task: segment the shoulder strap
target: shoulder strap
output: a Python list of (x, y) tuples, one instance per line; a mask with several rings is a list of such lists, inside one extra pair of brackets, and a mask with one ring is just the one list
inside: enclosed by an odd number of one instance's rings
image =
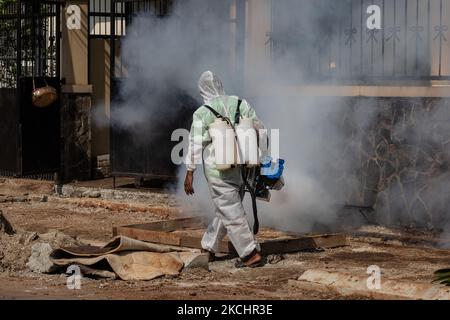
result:
[(204, 105), (204, 107), (205, 107), (211, 111), (217, 118), (223, 118), (223, 116), (211, 107), (207, 105)]
[(241, 113), (240, 112), (240, 106), (242, 102), (243, 101), (239, 99), (238, 102), (237, 108), (235, 116), (235, 124), (239, 124), (240, 120)]

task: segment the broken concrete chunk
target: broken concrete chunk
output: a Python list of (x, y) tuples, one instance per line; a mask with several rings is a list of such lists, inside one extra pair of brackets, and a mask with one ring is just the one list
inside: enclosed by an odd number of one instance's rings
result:
[(20, 235), (19, 243), (22, 244), (27, 245), (34, 241), (38, 239), (39, 237), (38, 233), (36, 232), (25, 231), (25, 232)]
[(285, 259), (283, 254), (272, 254), (267, 257), (267, 262), (270, 264), (276, 264), (280, 262)]
[(43, 273), (51, 273), (55, 271), (58, 267), (50, 260), (50, 255), (53, 250), (49, 243), (37, 243), (32, 246), (31, 251), (31, 255), (27, 264), (26, 264), (29, 269), (34, 272)]
[(50, 231), (44, 234), (40, 234), (39, 237), (42, 240), (50, 244), (53, 248), (66, 247), (76, 246), (79, 245), (78, 241), (75, 239), (57, 230), (50, 230)]
[(206, 253), (183, 252), (182, 252), (178, 253), (181, 259), (184, 263), (184, 269), (201, 268), (208, 270), (209, 270), (209, 255)]
[(407, 281), (384, 279), (384, 277), (377, 287), (369, 277), (365, 275), (359, 275), (337, 272), (332, 272), (320, 269), (311, 269), (304, 272), (298, 280), (289, 280), (288, 283), (293, 286), (306, 290), (311, 290), (327, 292), (335, 292), (344, 296), (358, 295), (374, 299), (412, 299), (433, 300), (437, 299), (450, 300), (450, 288), (424, 282), (420, 283), (414, 283)]
[(83, 197), (92, 198), (99, 198), (101, 197), (101, 193), (99, 191), (93, 190), (86, 190), (88, 191), (84, 191), (81, 196)]
[(3, 214), (3, 213), (0, 209), (0, 233), (5, 233), (9, 235), (11, 235), (15, 233), (15, 231), (12, 226)]
[(16, 202), (27, 202), (31, 199), (28, 198), (28, 196), (14, 196), (9, 195), (5, 196), (0, 196), (0, 203), (4, 203), (11, 202), (11, 203)]
[(31, 255), (26, 265), (31, 271), (41, 273), (51, 273), (56, 271), (59, 267), (51, 261), (50, 256), (54, 249), (64, 246), (74, 246), (79, 245), (77, 240), (57, 230), (50, 230), (49, 232), (39, 235), (34, 232), (26, 232), (19, 241), (22, 241), (26, 244), (38, 239), (41, 241), (34, 244), (31, 248)]

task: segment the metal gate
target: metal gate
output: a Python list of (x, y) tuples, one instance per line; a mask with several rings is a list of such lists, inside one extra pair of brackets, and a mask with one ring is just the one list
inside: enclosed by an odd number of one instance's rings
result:
[(16, 1), (5, 1), (0, 4), (0, 144), (0, 175), (9, 176), (33, 176), (45, 178), (51, 178), (54, 173), (59, 171), (59, 152), (60, 130), (59, 101), (46, 108), (35, 108), (31, 102), (31, 94), (34, 87), (41, 87), (48, 84), (60, 90), (59, 72), (60, 4), (55, 1), (44, 1), (18, 0)]
[[(126, 63), (122, 58), (122, 54), (117, 54), (116, 50), (121, 50), (121, 45), (128, 36), (129, 28), (136, 16), (144, 14), (150, 18), (157, 19), (163, 19), (173, 14), (187, 14), (181, 11), (179, 7), (175, 10), (178, 0), (112, 0), (110, 22), (111, 20), (110, 46), (111, 50), (110, 56), (111, 112), (110, 143), (110, 152), (111, 170), (113, 176), (131, 176), (143, 178), (171, 180), (176, 178), (177, 166), (172, 162), (171, 155), (172, 148), (178, 143), (171, 141), (171, 135), (174, 129), (183, 128), (188, 129), (191, 123), (193, 111), (200, 103), (181, 90), (168, 91), (163, 100), (165, 105), (171, 108), (177, 116), (169, 119), (165, 118), (163, 114), (158, 114), (159, 121), (143, 119), (143, 124), (135, 126), (131, 129), (118, 125), (121, 116), (120, 109), (121, 104), (129, 99), (129, 95), (124, 95), (122, 90), (130, 81)], [(235, 23), (237, 32), (240, 36), (236, 42), (236, 54), (243, 54), (244, 40), (244, 20), (245, 0), (217, 0), (207, 1), (186, 0), (182, 4), (191, 3), (200, 5), (191, 21), (198, 21), (202, 15), (212, 11), (221, 12), (229, 20), (228, 14), (232, 3), (236, 4), (237, 17), (230, 23)], [(153, 99), (157, 100), (162, 98), (150, 96), (149, 100)], [(155, 32), (155, 30), (148, 30), (148, 32)]]

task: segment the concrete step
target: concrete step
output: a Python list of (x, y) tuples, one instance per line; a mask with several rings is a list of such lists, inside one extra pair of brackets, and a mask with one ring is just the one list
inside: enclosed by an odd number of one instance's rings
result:
[(370, 275), (362, 276), (347, 273), (335, 272), (319, 269), (311, 269), (306, 271), (300, 276), (298, 280), (289, 280), (288, 284), (294, 287), (304, 290), (310, 290), (322, 292), (334, 292), (346, 296), (360, 296), (371, 299), (381, 299), (394, 300), (398, 299), (407, 300), (411, 299), (420, 300), (450, 300), (450, 287), (446, 287), (442, 285), (427, 283), (426, 282), (420, 283), (409, 281), (395, 280), (391, 280), (381, 277), (381, 284), (379, 288), (372, 288), (368, 284), (368, 279)]

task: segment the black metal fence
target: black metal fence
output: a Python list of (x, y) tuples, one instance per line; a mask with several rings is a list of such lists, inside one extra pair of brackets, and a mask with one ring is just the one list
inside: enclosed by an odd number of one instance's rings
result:
[[(144, 0), (134, 1), (112, 0), (109, 21), (115, 21), (110, 27), (110, 41), (111, 109), (110, 150), (111, 171), (113, 176), (132, 176), (146, 178), (169, 180), (175, 176), (176, 170), (170, 159), (170, 150), (172, 146), (170, 142), (170, 133), (169, 128), (163, 128), (157, 124), (150, 125), (150, 120), (143, 125), (137, 125), (133, 128), (125, 128), (119, 125), (117, 111), (129, 97), (121, 96), (121, 87), (127, 83), (127, 73), (123, 57), (120, 53), (122, 41), (127, 35), (128, 27), (132, 24), (134, 17), (139, 14), (145, 14), (149, 17), (161, 18), (169, 15), (173, 0)], [(170, 105), (175, 108), (177, 100)]]
[(43, 177), (59, 171), (59, 142), (60, 132), (59, 101), (49, 107), (40, 109), (33, 106), (31, 102), (31, 96), (33, 88), (33, 79), (36, 87), (45, 86), (45, 81), (59, 90), (60, 84), (59, 80), (60, 24), (60, 2), (52, 1), (13, 0), (1, 2), (0, 8), (0, 175), (17, 176), (39, 175)]
[[(272, 29), (270, 41), (274, 66), (286, 75), (290, 82), (299, 82), (313, 79), (319, 81), (386, 82), (399, 80), (422, 81), (450, 79), (450, 45), (449, 41), (450, 7), (449, 0), (307, 0), (278, 0), (272, 2)], [(370, 25), (374, 22), (373, 18), (380, 21), (380, 28)], [(376, 6), (377, 13), (369, 6)]]
[(110, 13), (109, 21), (114, 21), (116, 22), (110, 25), (110, 38), (111, 48), (110, 62), (111, 78), (116, 79), (126, 77), (126, 68), (121, 55), (117, 54), (116, 50), (120, 49), (121, 37), (126, 37), (127, 27), (131, 25), (137, 14), (144, 14), (158, 18), (162, 18), (170, 15), (174, 0), (111, 0)]
[[(88, 18), (90, 37), (93, 38), (102, 38), (109, 39), (112, 31), (111, 26), (111, 9), (113, 0), (89, 0), (89, 20)], [(116, 37), (125, 36), (125, 3), (122, 1), (115, 1), (115, 11), (114, 15), (115, 27), (114, 33)]]
[(0, 3), (0, 88), (16, 88), (20, 77), (29, 76), (40, 76), (57, 77), (59, 74), (59, 39), (57, 39), (60, 21), (60, 5), (55, 1), (43, 1), (18, 0), (14, 1), (8, 1)]

